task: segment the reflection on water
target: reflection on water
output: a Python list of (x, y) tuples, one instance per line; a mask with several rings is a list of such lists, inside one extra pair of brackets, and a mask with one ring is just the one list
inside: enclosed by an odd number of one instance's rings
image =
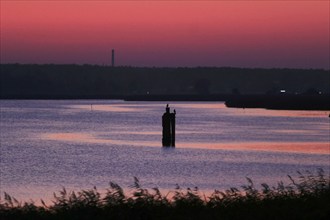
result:
[[(194, 142), (185, 142), (176, 147), (189, 148), (217, 149), (230, 150), (249, 150), (283, 152), (298, 152), (302, 153), (325, 154), (329, 154), (329, 143), (316, 142), (312, 143), (293, 143), (295, 142), (287, 143), (263, 143), (259, 142), (253, 143), (226, 143), (200, 142), (202, 143)], [(159, 143), (150, 141), (118, 140), (105, 139), (96, 137), (86, 133), (45, 133), (40, 136), (41, 139), (57, 141), (71, 142), (84, 143), (88, 143), (118, 145), (140, 146), (155, 147), (160, 147)], [(161, 132), (130, 132), (127, 134), (142, 135), (161, 135)]]
[(119, 112), (134, 112), (139, 110), (131, 106), (123, 105), (118, 105), (114, 104), (110, 105), (91, 104), (89, 105), (72, 105), (69, 107), (75, 109), (75, 108), (83, 110), (98, 111)]
[(55, 133), (47, 134), (48, 133), (41, 135), (41, 138), (44, 138), (52, 140), (67, 141), (72, 141), (85, 142), (91, 140), (95, 139), (94, 138), (92, 135), (81, 133)]
[(261, 116), (265, 116), (272, 117), (270, 116), (277, 117), (313, 117), (311, 118), (319, 117), (324, 118), (322, 117), (327, 117), (329, 114), (329, 112), (325, 111), (309, 111), (299, 110), (294, 111), (290, 110), (274, 110), (256, 109), (236, 109), (236, 112), (234, 113), (241, 115), (249, 115), (253, 116), (254, 115)]
[[(126, 141), (122, 140), (115, 140), (98, 138), (89, 134), (83, 133), (45, 133), (40, 136), (41, 139), (48, 140), (56, 141), (71, 142), (82, 143), (86, 143), (91, 144), (89, 143), (101, 144), (120, 145), (141, 146), (157, 147), (160, 145), (159, 144), (149, 141), (140, 141), (138, 142), (130, 140)], [(134, 132), (131, 134), (140, 134), (142, 133)], [(152, 132), (146, 132), (143, 134), (147, 134)]]
[(166, 102), (130, 102), (101, 100), (97, 101), (88, 100), (76, 101), (5, 101), (1, 100), (1, 149), (0, 159), (1, 189), (19, 198), (30, 198), (51, 197), (53, 191), (61, 190), (62, 185), (71, 189), (86, 189), (95, 185), (101, 189), (106, 187), (109, 181), (117, 182), (124, 187), (132, 184), (134, 175), (139, 177), (144, 187), (158, 186), (163, 189), (174, 189), (176, 183), (183, 187), (198, 186), (201, 190), (224, 189), (234, 186), (238, 187), (245, 183), (245, 176), (252, 178), (257, 185), (264, 182), (275, 185), (278, 180), (285, 180), (287, 174), (294, 175), (296, 171), (323, 169), (329, 172), (330, 161), (329, 112), (321, 111), (280, 111), (257, 109), (227, 109), (223, 103), (197, 102), (175, 102), (170, 104), (177, 112), (177, 149), (161, 149), (161, 119)]

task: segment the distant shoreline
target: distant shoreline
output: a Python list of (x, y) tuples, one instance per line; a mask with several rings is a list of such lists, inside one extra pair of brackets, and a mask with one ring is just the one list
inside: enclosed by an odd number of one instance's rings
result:
[(138, 101), (188, 101), (192, 102), (197, 101), (224, 102), (227, 107), (232, 108), (258, 108), (282, 110), (330, 110), (330, 94), (320, 95), (283, 95), (279, 94), (273, 95), (242, 95), (220, 94), (217, 95), (126, 95), (128, 96), (120, 95), (116, 96), (112, 95), (94, 95), (96, 96), (78, 95), (17, 95), (1, 96), (0, 100), (98, 100), (102, 99), (111, 100)]
[(276, 95), (251, 95), (235, 96), (230, 99), (226, 100), (226, 107), (243, 108), (261, 108), (279, 110), (330, 110), (330, 95), (326, 94), (327, 95), (311, 95), (307, 94), (295, 95), (283, 95), (280, 94)]
[(238, 95), (263, 94), (272, 95), (309, 94), (313, 95), (326, 94), (330, 95), (329, 80), (329, 71), (314, 69), (267, 69), (212, 67), (184, 68), (156, 68), (116, 67), (84, 65), (44, 65), (0, 64), (0, 99), (117, 99), (143, 101), (227, 101)]
[(23, 95), (4, 95), (0, 96), (0, 100), (76, 100), (74, 99), (81, 100), (85, 99), (88, 100), (95, 100), (104, 99), (113, 100), (136, 101), (220, 101), (224, 102), (234, 96), (232, 95), (228, 94), (196, 95), (150, 95), (152, 94), (144, 95)]

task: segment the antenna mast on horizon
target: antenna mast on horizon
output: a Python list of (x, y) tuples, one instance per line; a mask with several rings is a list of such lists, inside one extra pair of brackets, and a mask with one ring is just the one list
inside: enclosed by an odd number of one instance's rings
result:
[(112, 49), (112, 64), (111, 62), (113, 68), (115, 65), (115, 58), (114, 49)]

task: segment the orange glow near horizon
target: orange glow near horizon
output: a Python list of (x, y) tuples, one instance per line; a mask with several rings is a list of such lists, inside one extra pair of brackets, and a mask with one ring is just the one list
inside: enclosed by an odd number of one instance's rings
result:
[(1, 63), (15, 62), (26, 63), (89, 63), (96, 64), (109, 63), (111, 48), (116, 48), (117, 65), (150, 66), (225, 66), (270, 67), (329, 68), (329, 1), (264, 1), (232, 1), (128, 1), (1, 1)]

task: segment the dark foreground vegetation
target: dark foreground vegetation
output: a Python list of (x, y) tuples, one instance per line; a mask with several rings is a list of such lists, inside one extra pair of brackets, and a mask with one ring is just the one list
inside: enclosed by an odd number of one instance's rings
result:
[(133, 186), (134, 192), (128, 197), (122, 188), (117, 184), (110, 182), (110, 186), (106, 193), (102, 196), (95, 188), (78, 192), (68, 192), (64, 189), (58, 194), (54, 194), (53, 204), (49, 205), (37, 206), (33, 203), (21, 203), (11, 197), (6, 193), (0, 205), (0, 219), (92, 219), (154, 219), (314, 219), (329, 219), (330, 215), (330, 178), (324, 174), (323, 170), (319, 170), (316, 175), (308, 172), (304, 174), (299, 173), (300, 176), (297, 181), (289, 176), (291, 183), (286, 185), (281, 182), (275, 187), (271, 187), (266, 184), (262, 184), (261, 187), (256, 188), (251, 180), (247, 178), (248, 184), (241, 187), (242, 189), (233, 188), (223, 191), (216, 190), (209, 196), (203, 195), (197, 188), (182, 190), (177, 186), (176, 190), (166, 195), (162, 194), (158, 188), (148, 189), (142, 188), (139, 181), (136, 177)]

